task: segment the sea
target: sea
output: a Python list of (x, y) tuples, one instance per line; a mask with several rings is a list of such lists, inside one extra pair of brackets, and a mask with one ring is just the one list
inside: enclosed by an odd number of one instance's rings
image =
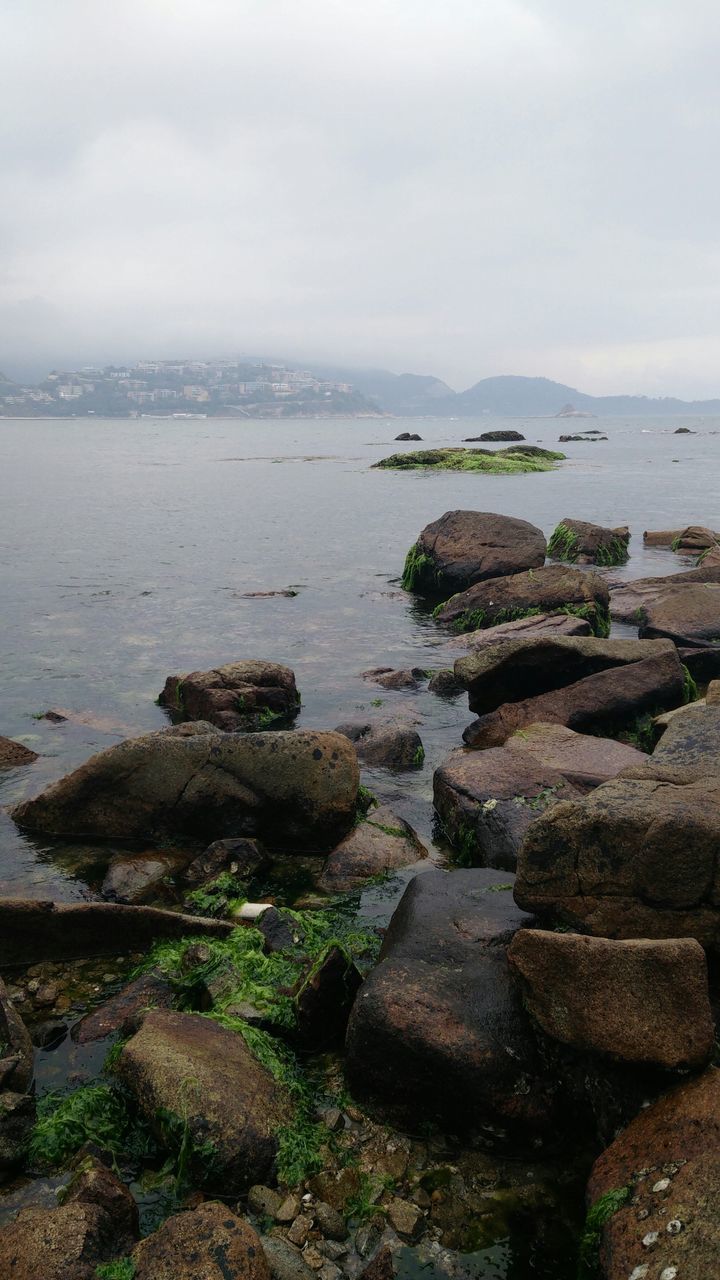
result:
[[(405, 553), (425, 525), (449, 509), (464, 508), (518, 515), (540, 526), (548, 534), (566, 516), (632, 528), (628, 578), (677, 571), (692, 564), (668, 550), (643, 549), (643, 530), (699, 524), (720, 528), (720, 418), (503, 419), (483, 418), (260, 420), (255, 419), (0, 420), (0, 734), (17, 738), (40, 754), (33, 766), (0, 772), (0, 895), (73, 900), (88, 892), (76, 869), (72, 846), (32, 838), (18, 831), (4, 808), (38, 790), (104, 747), (168, 723), (156, 700), (167, 676), (254, 657), (285, 663), (294, 669), (303, 701), (298, 726), (329, 729), (347, 720), (403, 718), (414, 722), (427, 752), (422, 770), (403, 774), (366, 770), (365, 783), (415, 826), (440, 864), (449, 855), (432, 823), (432, 775), (470, 720), (465, 697), (447, 701), (427, 692), (387, 692), (361, 676), (373, 666), (447, 668), (463, 650), (436, 625), (426, 607), (400, 588)], [(517, 429), (530, 443), (563, 449), (568, 459), (551, 472), (509, 476), (375, 470), (372, 464), (391, 453), (420, 446), (394, 442), (399, 431), (417, 431), (426, 446), (448, 446), (493, 429)], [(365, 911), (386, 916), (404, 883), (401, 875), (380, 905), (370, 892)], [(608, 440), (557, 445), (559, 434), (599, 428)], [(59, 724), (40, 718), (50, 709), (68, 717)], [(674, 434), (681, 425), (695, 434)]]

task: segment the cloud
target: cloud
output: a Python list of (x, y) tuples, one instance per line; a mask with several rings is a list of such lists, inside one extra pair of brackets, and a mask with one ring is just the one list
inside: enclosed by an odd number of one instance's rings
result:
[(0, 211), (0, 368), (180, 353), (279, 352), (437, 373), (458, 387), (495, 372), (545, 373), (596, 391), (720, 392), (717, 245), (720, 186), (714, 164), (720, 129), (718, 74), (720, 12), (703, 0), (638, 0), (591, 6), (563, 0), (361, 0), (127, 0), (119, 7), (88, 0), (15, 0), (0, 13), (0, 39), (5, 55), (0, 140), (5, 196)]

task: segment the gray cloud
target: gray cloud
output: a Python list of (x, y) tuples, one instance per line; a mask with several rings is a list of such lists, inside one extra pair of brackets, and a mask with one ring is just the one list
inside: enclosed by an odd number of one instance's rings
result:
[(4, 52), (0, 146), (5, 198), (0, 203), (0, 368), (184, 353), (266, 352), (434, 372), (457, 387), (494, 372), (545, 373), (591, 390), (700, 395), (720, 392), (719, 180), (715, 163), (720, 125), (720, 12), (711, 0), (589, 0), (445, 0), (153, 0), (125, 0), (121, 7), (88, 0), (9, 0), (0, 14), (0, 45)]

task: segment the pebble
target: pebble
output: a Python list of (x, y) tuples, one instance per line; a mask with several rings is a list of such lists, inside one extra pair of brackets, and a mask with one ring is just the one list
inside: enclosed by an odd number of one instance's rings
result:
[(321, 1113), (321, 1118), (328, 1129), (332, 1132), (337, 1132), (343, 1128), (345, 1123), (343, 1112), (338, 1107), (331, 1107)]
[(336, 1241), (344, 1241), (348, 1235), (348, 1230), (342, 1214), (327, 1203), (320, 1201), (315, 1208), (315, 1220), (317, 1226), (324, 1236)]
[(413, 1238), (417, 1231), (422, 1220), (422, 1212), (414, 1203), (398, 1198), (394, 1198), (388, 1207), (388, 1220), (398, 1234), (407, 1238)]
[(649, 1270), (648, 1264), (642, 1264), (642, 1265), (635, 1267), (628, 1277), (628, 1280), (645, 1280), (648, 1274)]
[(253, 1213), (274, 1218), (282, 1200), (281, 1196), (271, 1188), (257, 1183), (249, 1189), (247, 1199), (248, 1207)]
[(329, 1261), (325, 1261), (319, 1273), (321, 1280), (337, 1280), (342, 1274), (341, 1269), (334, 1263)]
[(48, 1007), (54, 1005), (60, 993), (58, 984), (54, 983), (43, 983), (38, 988), (34, 997), (34, 1002), (37, 1007)]
[(348, 1246), (346, 1243), (330, 1239), (325, 1239), (318, 1242), (318, 1247), (325, 1257), (335, 1262), (348, 1254)]
[(305, 1247), (303, 1254), (303, 1258), (310, 1267), (317, 1271), (321, 1270), (326, 1264), (326, 1260), (314, 1245), (310, 1244)]
[(310, 1216), (299, 1214), (294, 1221), (286, 1234), (287, 1240), (298, 1247), (302, 1248), (305, 1244), (313, 1224), (313, 1220)]
[(274, 1212), (274, 1216), (276, 1221), (283, 1224), (288, 1224), (293, 1222), (300, 1213), (301, 1209), (300, 1202), (295, 1195), (290, 1195), (279, 1202)]
[(678, 1268), (675, 1266), (668, 1266), (661, 1272), (659, 1280), (676, 1280), (678, 1273)]
[(375, 1249), (379, 1241), (380, 1236), (376, 1228), (369, 1223), (360, 1227), (357, 1231), (355, 1237), (355, 1251), (363, 1258), (368, 1257)]

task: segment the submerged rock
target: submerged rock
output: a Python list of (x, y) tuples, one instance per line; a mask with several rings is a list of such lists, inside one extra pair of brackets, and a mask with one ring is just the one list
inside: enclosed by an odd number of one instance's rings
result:
[(159, 704), (185, 720), (206, 720), (224, 731), (253, 730), (267, 727), (268, 721), (293, 719), (301, 707), (293, 671), (279, 664), (252, 660), (233, 663), (211, 670), (169, 676), (158, 699)]
[(11, 739), (0, 736), (0, 768), (9, 768), (31, 763), (38, 758), (38, 754), (22, 744)]
[(540, 567), (544, 564), (546, 549), (545, 537), (540, 529), (521, 519), (478, 511), (457, 510), (448, 512), (422, 530), (417, 541), (407, 554), (402, 584), (406, 589), (436, 596), (463, 590), (477, 582)]
[(22, 802), (11, 811), (16, 822), (24, 828), (48, 834), (111, 838), (144, 838), (159, 833), (198, 834), (221, 837), (259, 834), (270, 842), (328, 849), (353, 824), (359, 776), (355, 752), (344, 737), (331, 733), (307, 731), (229, 735), (190, 724), (128, 740), (104, 750), (33, 799)]
[(361, 673), (363, 679), (370, 680), (388, 690), (417, 689), (419, 685), (419, 681), (427, 678), (427, 673), (423, 668), (401, 669), (396, 669), (385, 667), (379, 667), (367, 670)]
[(576, 614), (588, 622), (597, 635), (607, 634), (609, 627), (608, 615), (609, 595), (607, 585), (599, 575), (560, 565), (550, 565), (527, 572), (518, 573), (488, 582), (479, 582), (446, 601), (436, 612), (438, 623), (462, 631), (474, 631), (530, 616), (555, 612)]
[(157, 851), (135, 854), (119, 854), (112, 858), (101, 888), (102, 896), (109, 900), (127, 903), (138, 903), (150, 897), (187, 864), (188, 855)]
[(613, 1056), (627, 1062), (652, 1064), (667, 1069), (696, 1068), (706, 1064), (713, 1049), (714, 1027), (709, 998), (707, 965), (702, 947), (692, 939), (616, 941), (574, 934), (523, 929), (514, 936), (508, 954), (511, 965), (522, 979), (525, 1006), (548, 1036), (576, 1049)]
[(565, 562), (607, 566), (623, 564), (627, 561), (630, 532), (627, 526), (608, 528), (585, 521), (565, 517), (556, 528), (548, 542), (548, 556)]
[(289, 1097), (254, 1056), (242, 1037), (199, 1015), (151, 1010), (144, 1019), (140, 1029), (124, 1047), (117, 1065), (118, 1074), (133, 1094), (146, 1121), (165, 1141), (178, 1148), (186, 1128), (193, 1146), (189, 1161), (197, 1183), (237, 1195), (268, 1176), (277, 1151), (279, 1129), (294, 1117)]
[(319, 883), (320, 888), (329, 893), (346, 893), (361, 887), (370, 879), (389, 871), (413, 864), (428, 856), (428, 852), (411, 826), (398, 816), (388, 806), (381, 806), (370, 811), (364, 820), (358, 823), (329, 856)]
[(498, 430), (496, 431), (489, 431), (476, 436), (463, 439), (465, 443), (484, 442), (517, 442), (524, 441), (525, 437), (520, 433), (514, 430)]
[(222, 1203), (210, 1201), (202, 1204), (192, 1211), (180, 1213), (167, 1219), (158, 1230), (137, 1245), (132, 1254), (134, 1280), (251, 1280), (270, 1280), (270, 1271), (260, 1240), (250, 1224)]
[(624, 1129), (594, 1164), (587, 1190), (587, 1204), (599, 1217), (599, 1270), (604, 1280), (654, 1280), (707, 1280), (716, 1273), (720, 1246), (720, 1218), (716, 1212), (720, 1189), (720, 1071), (712, 1067), (695, 1080), (687, 1082), (646, 1108)]
[(346, 1044), (348, 1080), (357, 1096), (380, 1102), (407, 1117), (421, 1114), (460, 1124), (463, 1132), (486, 1124), (526, 1141), (554, 1126), (553, 1085), (540, 1076), (532, 1032), (510, 973), (505, 949), (516, 930), (530, 921), (513, 903), (509, 875), (486, 870), (464, 870), (455, 872), (429, 871), (411, 881), (393, 917), (382, 948), (380, 961), (363, 984), (351, 1014)]

